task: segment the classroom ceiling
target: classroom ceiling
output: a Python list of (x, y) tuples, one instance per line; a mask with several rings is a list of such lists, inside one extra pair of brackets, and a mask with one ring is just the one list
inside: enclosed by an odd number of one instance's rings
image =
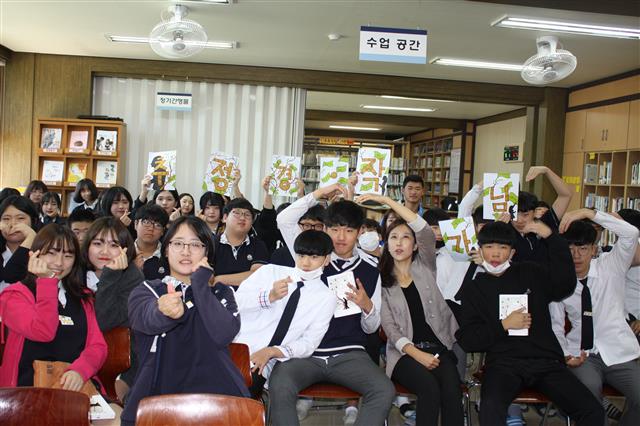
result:
[[(185, 1), (190, 10), (189, 17), (203, 25), (211, 41), (237, 41), (240, 47), (232, 50), (206, 49), (186, 61), (194, 62), (294, 68), (521, 85), (525, 85), (518, 72), (439, 66), (358, 61), (359, 27), (363, 25), (428, 30), (428, 61), (436, 57), (450, 57), (521, 64), (536, 52), (535, 40), (537, 36), (551, 33), (491, 27), (491, 23), (503, 15), (544, 18), (602, 25), (613, 25), (634, 28), (640, 27), (639, 17), (530, 7), (478, 1), (437, 0), (235, 0), (234, 4), (222, 6)], [(146, 36), (160, 20), (160, 13), (175, 1), (143, 0), (0, 0), (0, 43), (13, 51), (140, 59), (160, 59), (147, 44), (111, 43), (105, 35)], [(373, 96), (309, 92), (307, 109), (469, 119), (476, 119), (519, 108), (515, 105), (498, 105), (458, 102), (450, 103), (384, 99)], [(566, 49), (577, 55), (578, 67), (572, 75), (553, 86), (568, 87), (640, 68), (640, 41), (566, 34), (557, 34)], [(434, 106), (437, 112), (364, 111), (361, 106), (369, 103), (402, 106)], [(388, 125), (378, 133), (410, 134), (418, 127)], [(308, 120), (306, 127), (327, 128), (329, 124), (356, 125), (364, 121), (327, 122)], [(328, 34), (340, 34), (340, 40), (330, 42)], [(554, 2), (536, 0), (535, 4), (550, 4)], [(598, 4), (590, 0), (583, 3)]]

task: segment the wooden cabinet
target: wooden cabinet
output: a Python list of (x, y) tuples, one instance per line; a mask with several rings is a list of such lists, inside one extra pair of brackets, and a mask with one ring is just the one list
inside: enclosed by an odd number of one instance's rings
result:
[(586, 111), (586, 120), (585, 135), (583, 149), (586, 151), (596, 151), (626, 149), (629, 123), (629, 102), (624, 102), (590, 109)]
[(629, 125), (628, 130), (627, 149), (640, 149), (640, 100), (636, 100), (631, 102), (630, 101), (629, 116)]
[(577, 153), (583, 151), (583, 147), (585, 135), (586, 114), (586, 110), (578, 110), (566, 114), (566, 116), (564, 146), (564, 153)]

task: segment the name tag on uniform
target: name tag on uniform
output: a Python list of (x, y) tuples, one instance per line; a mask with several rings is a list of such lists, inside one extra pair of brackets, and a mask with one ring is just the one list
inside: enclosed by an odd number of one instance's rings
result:
[(188, 301), (185, 303), (188, 309), (194, 308), (193, 307), (194, 305), (192, 301)]
[(59, 320), (62, 325), (74, 325), (74, 323), (71, 317), (66, 316), (62, 315), (59, 315)]
[(585, 316), (592, 317), (592, 312), (590, 311), (583, 311), (582, 315)]

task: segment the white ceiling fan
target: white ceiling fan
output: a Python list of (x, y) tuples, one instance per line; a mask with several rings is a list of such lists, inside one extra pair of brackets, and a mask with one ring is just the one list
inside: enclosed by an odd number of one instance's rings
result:
[(546, 85), (563, 79), (573, 73), (577, 65), (577, 58), (570, 52), (557, 47), (561, 47), (556, 36), (544, 36), (538, 37), (536, 41), (538, 53), (525, 61), (521, 74), (522, 78), (528, 83), (536, 85)]
[(207, 45), (208, 37), (204, 28), (198, 23), (192, 20), (186, 19), (189, 10), (186, 6), (179, 4), (173, 4), (166, 9), (161, 15), (162, 21), (153, 28), (149, 36), (149, 43), (152, 49), (159, 55), (166, 58), (185, 58), (197, 54)]

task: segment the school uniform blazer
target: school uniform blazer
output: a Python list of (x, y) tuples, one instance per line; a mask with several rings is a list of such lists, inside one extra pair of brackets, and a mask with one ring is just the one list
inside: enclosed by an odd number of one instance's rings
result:
[[(54, 278), (36, 278), (36, 297), (23, 283), (17, 283), (7, 288), (0, 295), (0, 315), (2, 319), (2, 326), (1, 337), (4, 342), (4, 327), (8, 329), (9, 333), (5, 346), (3, 361), (0, 367), (0, 387), (16, 387), (19, 364), (23, 349), (25, 338), (40, 342), (49, 342), (54, 339), (59, 325), (58, 308), (58, 280)], [(92, 301), (83, 301), (82, 306), (85, 312), (87, 320), (87, 334), (85, 346), (79, 357), (69, 366), (69, 370), (73, 370), (79, 373), (85, 381), (94, 376), (102, 366), (107, 356), (107, 345), (97, 323)]]
[[(441, 342), (450, 350), (455, 341), (454, 334), (458, 328), (458, 324), (443, 297), (436, 283), (436, 261), (435, 236), (425, 220), (418, 216), (414, 221), (408, 224), (415, 233), (418, 247), (418, 252), (411, 266), (411, 271), (414, 282), (420, 296), (427, 323)], [(381, 323), (387, 337), (387, 360), (386, 373), (390, 377), (397, 362), (405, 354), (401, 349), (407, 344), (412, 344), (413, 330), (409, 308), (401, 286), (396, 283), (392, 287), (382, 287), (382, 298)]]

